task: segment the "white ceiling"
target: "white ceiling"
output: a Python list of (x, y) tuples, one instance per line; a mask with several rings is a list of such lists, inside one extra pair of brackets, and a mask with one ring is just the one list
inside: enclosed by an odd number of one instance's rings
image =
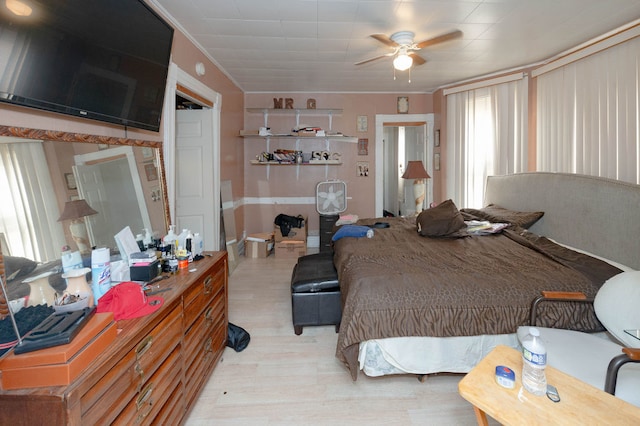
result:
[[(149, 0), (173, 17), (176, 24), (201, 46), (220, 68), (245, 92), (430, 92), (444, 85), (525, 65), (535, 64), (640, 18), (640, 0)], [(463, 32), (462, 38), (419, 51), (428, 63), (412, 69), (410, 84), (408, 72), (397, 72), (395, 82), (390, 57), (357, 67), (353, 63), (390, 52), (389, 48), (368, 36), (377, 33), (390, 34), (403, 30), (413, 31), (418, 42), (457, 29)]]

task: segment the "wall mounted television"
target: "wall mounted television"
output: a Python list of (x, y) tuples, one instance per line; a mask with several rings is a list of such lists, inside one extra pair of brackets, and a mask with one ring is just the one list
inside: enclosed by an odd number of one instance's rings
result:
[(141, 0), (21, 0), (33, 10), (29, 16), (18, 16), (7, 8), (7, 2), (0, 2), (0, 101), (2, 102), (154, 131), (159, 130), (174, 29)]

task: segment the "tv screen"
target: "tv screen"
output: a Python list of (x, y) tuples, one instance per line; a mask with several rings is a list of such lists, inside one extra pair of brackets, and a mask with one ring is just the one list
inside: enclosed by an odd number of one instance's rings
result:
[(1, 2), (0, 27), (0, 101), (35, 108), (154, 131), (159, 130), (173, 35), (173, 29), (141, 0), (22, 0), (32, 10), (28, 16), (19, 16), (8, 9), (8, 2)]

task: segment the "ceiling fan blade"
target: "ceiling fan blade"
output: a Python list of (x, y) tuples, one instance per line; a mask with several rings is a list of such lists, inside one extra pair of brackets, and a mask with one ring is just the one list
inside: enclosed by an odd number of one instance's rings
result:
[(398, 45), (399, 44), (392, 40), (386, 35), (384, 34), (373, 34), (369, 36), (388, 46), (393, 47), (397, 47)]
[(463, 33), (459, 29), (430, 39), (428, 39), (416, 44), (416, 47), (420, 49), (426, 47), (441, 43), (461, 37)]
[(426, 61), (426, 60), (419, 55), (415, 53), (409, 53), (409, 55), (413, 60), (413, 65), (417, 66), (422, 65), (427, 62)]
[(388, 54), (382, 55), (375, 57), (371, 58), (366, 60), (355, 63), (354, 65), (360, 65), (374, 61), (380, 59), (391, 56), (394, 54), (392, 53)]

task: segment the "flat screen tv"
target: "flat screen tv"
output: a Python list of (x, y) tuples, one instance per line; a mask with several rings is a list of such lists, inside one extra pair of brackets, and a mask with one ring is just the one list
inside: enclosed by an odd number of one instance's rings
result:
[(4, 0), (0, 6), (0, 102), (35, 108), (153, 131), (159, 130), (173, 36), (173, 29), (141, 0), (21, 0), (33, 10), (29, 16), (19, 16), (9, 10)]

